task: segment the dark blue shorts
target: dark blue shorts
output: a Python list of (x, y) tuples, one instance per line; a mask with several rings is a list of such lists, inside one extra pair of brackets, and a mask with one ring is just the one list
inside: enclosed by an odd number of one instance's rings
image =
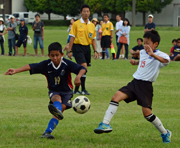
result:
[[(61, 97), (62, 103), (62, 104), (66, 105), (66, 109), (68, 109), (72, 107), (72, 104), (71, 99), (73, 96), (73, 92), (72, 91), (68, 92), (64, 92), (56, 91), (49, 90), (49, 95), (50, 99), (55, 95), (59, 95)], [(51, 100), (49, 103), (53, 104), (52, 103)]]
[(19, 47), (23, 44), (24, 49), (27, 45), (27, 39), (19, 39), (15, 46)]

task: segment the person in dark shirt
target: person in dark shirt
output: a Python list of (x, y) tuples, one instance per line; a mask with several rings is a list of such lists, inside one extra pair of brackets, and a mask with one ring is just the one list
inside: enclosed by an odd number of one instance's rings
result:
[(20, 35), (18, 41), (15, 46), (15, 56), (17, 56), (18, 52), (18, 47), (20, 47), (23, 43), (24, 51), (24, 55), (22, 56), (25, 56), (27, 51), (26, 45), (27, 47), (27, 41), (28, 29), (26, 25), (25, 24), (25, 19), (23, 18), (21, 19), (20, 20), (21, 24), (19, 28)]
[(148, 16), (148, 22), (145, 26), (144, 31), (145, 32), (153, 30), (155, 30), (156, 25), (155, 24), (154, 22), (153, 24), (153, 18), (154, 18), (152, 14), (151, 14), (149, 15)]
[(50, 59), (43, 61), (39, 63), (29, 64), (17, 69), (10, 68), (5, 74), (6, 75), (12, 75), (21, 72), (30, 70), (30, 74), (40, 74), (44, 75), (47, 79), (49, 92), (50, 103), (48, 106), (48, 108), (53, 117), (50, 121), (47, 128), (44, 133), (41, 137), (42, 138), (54, 139), (54, 136), (51, 135), (51, 133), (58, 124), (60, 122), (58, 121), (63, 119), (63, 115), (62, 112), (66, 109), (68, 109), (72, 107), (71, 99), (73, 96), (73, 86), (71, 80), (71, 73), (75, 73), (77, 75), (74, 81), (74, 85), (79, 86), (81, 83), (81, 77), (87, 72), (85, 67), (84, 69), (84, 67), (64, 58), (63, 59), (62, 45), (57, 42), (56, 42), (49, 45), (48, 50), (49, 54), (48, 55)]
[(180, 61), (180, 39), (179, 37), (176, 41), (176, 44), (178, 45), (175, 45), (171, 55), (170, 54), (170, 59), (173, 61)]
[(137, 41), (137, 43), (138, 45), (134, 47), (130, 50), (131, 55), (133, 59), (139, 59), (139, 56), (140, 50), (144, 49), (144, 48), (143, 44), (142, 46), (143, 40), (142, 38), (138, 38)]

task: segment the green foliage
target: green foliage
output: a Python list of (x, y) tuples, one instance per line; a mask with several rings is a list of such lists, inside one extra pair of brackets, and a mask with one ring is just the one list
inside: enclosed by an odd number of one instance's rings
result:
[(171, 3), (173, 0), (164, 0), (164, 2), (161, 1), (163, 0), (136, 0), (136, 11), (139, 12), (146, 12), (150, 11), (152, 13), (158, 12), (159, 14), (162, 10), (162, 8), (163, 8), (167, 5)]
[(69, 14), (73, 16), (74, 16), (80, 13), (80, 9), (79, 11), (80, 6), (84, 3), (84, 0), (78, 0), (74, 1), (70, 0), (24, 0), (24, 4), (26, 7), (28, 9), (34, 12), (45, 13), (49, 14), (52, 13), (57, 14), (65, 16), (64, 17)]

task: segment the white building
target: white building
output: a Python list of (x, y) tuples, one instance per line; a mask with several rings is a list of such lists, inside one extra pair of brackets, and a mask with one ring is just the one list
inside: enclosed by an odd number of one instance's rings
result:
[[(180, 26), (180, 0), (173, 0), (173, 2), (165, 7), (166, 8), (163, 8), (161, 13), (157, 13), (153, 14), (154, 18), (153, 22), (158, 26), (171, 26), (175, 27)], [(141, 26), (143, 25), (143, 14), (141, 13), (137, 13), (136, 16), (136, 25)], [(132, 12), (127, 12), (125, 16), (125, 17), (129, 19), (132, 24)], [(150, 12), (146, 14), (146, 24), (148, 21), (148, 14), (150, 14)]]

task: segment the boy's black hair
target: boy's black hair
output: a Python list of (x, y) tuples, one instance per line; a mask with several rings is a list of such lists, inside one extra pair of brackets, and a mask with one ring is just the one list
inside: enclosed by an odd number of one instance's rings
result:
[(128, 19), (126, 17), (123, 22), (123, 26), (125, 26), (124, 21), (127, 21), (128, 22), (127, 26), (130, 26), (130, 23)]
[(41, 16), (37, 13), (35, 16), (35, 17), (38, 16), (40, 17)]
[(157, 31), (155, 30), (150, 30), (152, 31), (148, 31), (144, 34), (143, 38), (146, 38), (151, 39), (151, 40), (153, 43), (158, 42), (158, 46), (160, 42), (160, 37)]
[(115, 15), (121, 17), (120, 14)]
[(142, 40), (140, 41), (143, 42), (143, 39), (141, 38), (137, 38), (137, 42), (138, 40)]
[(180, 38), (179, 38), (175, 40), (177, 41), (176, 42), (180, 41)]
[(172, 42), (173, 44), (173, 42), (177, 42), (177, 39), (173, 39)]
[(56, 42), (52, 43), (51, 43), (48, 48), (48, 53), (50, 54), (51, 51), (59, 51), (62, 55), (62, 47), (60, 43)]
[(89, 12), (90, 10), (90, 6), (86, 4), (82, 4), (84, 5), (81, 5), (80, 10), (81, 13), (83, 9), (84, 8), (89, 8)]
[(103, 17), (106, 16), (109, 18), (109, 16), (106, 12), (105, 14), (104, 12)]

